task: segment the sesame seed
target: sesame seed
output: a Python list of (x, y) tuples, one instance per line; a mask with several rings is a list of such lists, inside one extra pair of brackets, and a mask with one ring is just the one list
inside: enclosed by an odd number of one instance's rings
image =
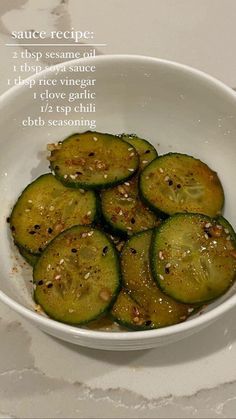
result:
[(164, 260), (163, 252), (161, 251), (159, 251), (159, 258), (160, 260)]
[(229, 230), (225, 228), (224, 231), (226, 234), (229, 234)]
[(123, 215), (123, 211), (121, 209), (118, 214), (121, 215)]
[(86, 234), (90, 237), (94, 234), (94, 231), (91, 231)]
[(194, 309), (192, 308), (188, 308), (188, 313), (190, 313), (194, 311)]
[(50, 263), (47, 267), (47, 271), (49, 271), (51, 269), (51, 265)]
[(128, 168), (128, 171), (133, 172), (135, 170), (132, 168)]
[(77, 176), (75, 173), (75, 175), (71, 174), (70, 177), (71, 179), (75, 180)]
[(99, 140), (98, 139), (97, 137), (93, 137), (93, 139), (95, 142)]
[(108, 176), (107, 174), (104, 174), (104, 175), (105, 180)]
[(88, 279), (90, 275), (90, 272), (89, 272), (84, 275), (84, 279)]
[(132, 153), (131, 152), (130, 157), (133, 157), (134, 155), (134, 153)]
[(161, 168), (159, 168), (159, 172), (162, 173), (164, 173), (164, 170)]
[(132, 151), (133, 149), (133, 147), (131, 147), (127, 149), (129, 150), (127, 151)]
[(209, 228), (213, 225), (212, 224), (208, 222), (208, 223), (205, 224), (206, 229), (207, 228)]
[(163, 275), (159, 274), (159, 278), (162, 280), (164, 280), (164, 279)]
[(110, 297), (111, 297), (110, 292), (106, 289), (104, 289), (100, 291), (99, 296), (103, 301), (109, 301)]
[(125, 198), (128, 198), (128, 194), (126, 192), (124, 195)]
[(76, 310), (71, 309), (68, 310), (69, 313), (72, 313)]
[(57, 280), (61, 278), (61, 275), (56, 275), (55, 278), (55, 280)]
[(85, 191), (84, 189), (79, 189), (79, 190), (82, 194), (86, 192)]
[(88, 211), (87, 214), (88, 216), (91, 215), (91, 211)]
[(28, 209), (25, 209), (25, 212), (30, 212), (30, 209), (26, 208)]
[(28, 203), (32, 203), (33, 201), (32, 200), (28, 200)]
[(168, 198), (172, 201), (173, 201), (173, 197), (172, 196), (168, 196)]
[(124, 183), (126, 186), (130, 186), (130, 183), (129, 182), (125, 182)]
[(64, 179), (67, 179), (68, 175), (66, 173), (64, 176)]
[(55, 209), (54, 206), (50, 206), (49, 209), (51, 211), (53, 211)]
[(166, 268), (170, 268), (171, 267), (171, 263), (167, 263), (166, 266)]
[(205, 233), (204, 236), (207, 240), (209, 237), (207, 233)]
[(93, 171), (93, 167), (90, 166), (89, 169), (91, 171)]
[(221, 229), (224, 228), (220, 225), (216, 225), (217, 229)]
[(84, 232), (86, 233), (82, 233), (82, 238), (86, 238), (88, 234), (89, 233)]
[(145, 164), (149, 162), (147, 160), (143, 160), (142, 163)]
[(168, 182), (170, 178), (168, 177), (170, 176), (165, 176), (164, 180), (167, 182), (167, 180)]
[(128, 230), (132, 230), (132, 228), (128, 226), (127, 229)]
[(64, 259), (61, 259), (59, 263), (60, 265), (64, 263)]

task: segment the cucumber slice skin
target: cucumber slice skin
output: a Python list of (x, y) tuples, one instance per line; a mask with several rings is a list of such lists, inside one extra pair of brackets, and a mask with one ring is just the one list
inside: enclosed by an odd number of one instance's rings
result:
[(22, 247), (21, 246), (17, 246), (19, 251), (21, 255), (30, 266), (32, 267), (37, 263), (39, 256), (37, 255), (35, 255), (29, 252)]
[(122, 326), (132, 330), (149, 330), (153, 328), (152, 322), (148, 314), (145, 309), (138, 304), (132, 297), (129, 292), (124, 289), (122, 289), (119, 294), (111, 310), (110, 314), (112, 319), (116, 322)]
[[(96, 219), (97, 215), (98, 203), (96, 194), (92, 191), (74, 191), (63, 186), (51, 173), (47, 173), (40, 176), (28, 185), (23, 191), (17, 200), (12, 210), (10, 217), (10, 226), (15, 244), (20, 248), (24, 248), (26, 252), (33, 254), (35, 256), (39, 256), (48, 243), (58, 234), (63, 230), (77, 224), (92, 224)], [(61, 205), (63, 198), (66, 199), (65, 205)]]
[[(51, 169), (55, 175), (65, 186), (73, 188), (80, 188), (90, 190), (97, 190), (106, 189), (119, 184), (131, 178), (137, 172), (139, 165), (139, 159), (138, 154), (133, 146), (117, 136), (110, 134), (87, 131), (83, 133), (77, 133), (67, 137), (64, 141), (60, 141), (57, 149), (51, 151), (50, 164)], [(120, 158), (119, 165), (123, 166), (123, 174), (114, 175), (114, 170), (118, 170), (118, 162), (114, 168), (116, 160), (116, 153), (121, 152), (121, 148), (123, 154)], [(63, 151), (71, 150), (73, 146), (76, 158), (70, 155), (67, 158), (64, 162), (61, 156)], [(78, 156), (82, 148), (76, 148), (76, 141), (83, 140), (83, 146), (86, 150), (86, 155)], [(104, 149), (102, 153), (99, 150), (99, 143), (104, 142)], [(63, 164), (68, 168), (61, 170)], [(70, 167), (67, 160), (72, 162)], [(95, 157), (99, 157), (98, 161)], [(87, 172), (84, 175), (83, 171)], [(93, 140), (95, 137), (96, 141)]]
[(124, 184), (115, 187), (105, 191), (101, 192), (101, 206), (104, 222), (104, 224), (108, 225), (113, 233), (120, 235), (125, 238), (137, 233), (154, 227), (160, 224), (162, 220), (146, 206), (142, 202), (139, 197), (138, 184), (138, 179), (135, 175), (133, 178)]
[(149, 328), (157, 328), (166, 327), (186, 320), (194, 311), (194, 306), (180, 303), (167, 296), (160, 290), (153, 278), (150, 265), (150, 256), (149, 256), (153, 232), (156, 230), (151, 229), (140, 233), (139, 233), (131, 237), (124, 246), (121, 256), (121, 266), (123, 287), (128, 291), (135, 302), (144, 310), (149, 321)]
[[(49, 317), (63, 323), (74, 325), (84, 325), (90, 322), (98, 319), (108, 312), (113, 305), (121, 288), (121, 273), (118, 255), (114, 246), (100, 230), (85, 226), (74, 226), (53, 239), (46, 248), (33, 269), (33, 278), (35, 286), (34, 297), (36, 303), (40, 305)], [(58, 272), (58, 266), (62, 268), (65, 263), (65, 269)], [(78, 247), (78, 260), (75, 250)], [(100, 265), (95, 261), (98, 257)], [(105, 276), (107, 281), (103, 280)], [(93, 294), (87, 296), (87, 293)]]
[(169, 153), (159, 157), (151, 162), (141, 173), (139, 183), (140, 195), (144, 203), (159, 214), (163, 214), (171, 215), (182, 212), (199, 213), (214, 217), (221, 214), (224, 204), (224, 193), (222, 185), (216, 173), (200, 160), (186, 154), (176, 153)]
[[(192, 213), (185, 214), (179, 213), (171, 217), (162, 224), (159, 228), (154, 230), (152, 241), (150, 258), (153, 277), (162, 291), (169, 296), (177, 301), (187, 304), (204, 304), (214, 300), (224, 294), (233, 284), (236, 278), (236, 261), (234, 253), (235, 245), (232, 239), (227, 239), (228, 235), (224, 232), (224, 228), (221, 229), (221, 235), (217, 238), (219, 221), (205, 215)], [(168, 274), (164, 271), (167, 263), (171, 265)], [(191, 230), (187, 229), (191, 224)]]
[(148, 164), (156, 158), (158, 157), (158, 154), (154, 146), (148, 141), (139, 137), (134, 134), (121, 134), (120, 137), (121, 138), (125, 141), (132, 145), (136, 150), (139, 156), (140, 163), (139, 164), (139, 169), (140, 171), (144, 169)]

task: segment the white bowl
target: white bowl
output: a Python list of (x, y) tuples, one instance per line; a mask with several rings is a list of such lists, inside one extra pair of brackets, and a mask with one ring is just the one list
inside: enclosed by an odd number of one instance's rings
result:
[[(234, 184), (236, 173), (236, 95), (231, 89), (212, 77), (194, 69), (180, 64), (157, 59), (139, 56), (100, 56), (93, 59), (79, 60), (78, 64), (93, 62), (96, 66), (97, 83), (96, 88), (96, 118), (98, 131), (116, 133), (136, 133), (141, 137), (149, 139), (156, 147), (160, 154), (172, 151), (182, 152), (193, 155), (201, 159), (217, 171), (224, 187), (226, 199), (225, 216), (236, 227), (236, 189)], [(48, 171), (45, 151), (47, 143), (62, 139), (78, 129), (74, 128), (22, 127), (21, 121), (29, 116), (34, 120), (38, 115), (39, 101), (32, 99), (32, 89), (20, 86), (11, 89), (0, 97), (1, 110), (0, 129), (1, 134), (0, 175), (1, 211), (2, 235), (0, 245), (0, 262), (1, 266), (0, 289), (0, 300), (46, 332), (61, 339), (80, 345), (95, 348), (113, 350), (129, 350), (149, 348), (170, 343), (188, 336), (205, 327), (236, 305), (235, 287), (217, 301), (205, 308), (203, 313), (180, 324), (156, 330), (137, 332), (117, 332), (93, 331), (60, 323), (50, 319), (35, 312), (32, 296), (31, 270), (23, 265), (20, 257), (12, 244), (6, 219), (18, 195), (27, 184), (39, 175)], [(42, 73), (46, 79), (52, 78), (60, 79), (61, 75), (48, 70)], [(36, 81), (34, 88), (35, 93), (42, 91), (38, 84), (41, 74), (30, 79)], [(47, 119), (59, 118), (54, 112), (42, 115)], [(70, 78), (79, 78), (79, 74), (67, 73)], [(65, 87), (57, 87), (56, 92), (67, 91)], [(68, 119), (78, 119), (78, 115), (74, 112)], [(72, 63), (66, 63), (67, 70)], [(89, 129), (85, 127), (79, 131)]]

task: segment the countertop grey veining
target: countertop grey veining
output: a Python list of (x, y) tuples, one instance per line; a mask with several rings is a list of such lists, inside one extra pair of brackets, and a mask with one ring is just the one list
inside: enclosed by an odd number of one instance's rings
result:
[[(143, 351), (123, 353), (98, 351), (79, 347), (60, 341), (45, 334), (24, 320), (4, 305), (0, 304), (0, 417), (29, 418), (67, 417), (142, 418), (236, 418), (236, 331), (235, 324), (236, 310), (232, 310), (226, 316), (196, 335), (166, 347)], [(10, 31), (15, 30), (64, 30), (79, 28), (95, 30), (97, 43), (107, 43), (107, 47), (99, 47), (98, 54), (125, 53), (149, 55), (175, 60), (194, 66), (214, 75), (229, 85), (236, 86), (234, 43), (236, 32), (235, 22), (236, 4), (234, 0), (153, 0), (146, 2), (142, 0), (99, 0), (8, 0), (0, 3), (1, 66), (0, 92), (7, 90), (7, 76), (12, 76), (11, 51), (4, 44), (10, 41)]]

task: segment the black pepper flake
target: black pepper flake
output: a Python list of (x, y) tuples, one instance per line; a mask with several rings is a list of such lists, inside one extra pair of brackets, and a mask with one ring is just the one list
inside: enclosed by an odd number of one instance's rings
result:
[(137, 252), (134, 248), (130, 248), (130, 250), (132, 254), (136, 254)]
[(172, 186), (173, 185), (173, 181), (171, 180), (169, 180), (168, 183), (169, 186)]
[(60, 169), (58, 165), (56, 165), (54, 169), (57, 170), (59, 170)]
[(181, 184), (177, 184), (177, 188), (180, 189), (181, 188)]
[(145, 323), (145, 326), (149, 326), (153, 323), (152, 322), (151, 320), (147, 320)]
[(13, 226), (11, 226), (11, 230), (14, 232), (15, 231), (15, 227)]
[(44, 281), (43, 283), (43, 280), (39, 280), (38, 283), (38, 285), (41, 285), (39, 286), (43, 285)]
[(75, 173), (78, 175), (82, 175), (82, 172), (78, 171)]
[(150, 150), (146, 150), (145, 153), (146, 154), (150, 153)]
[(76, 248), (72, 248), (71, 251), (73, 253), (77, 253), (77, 249)]
[(91, 152), (87, 155), (90, 156), (94, 156), (96, 154), (93, 152)]
[(35, 226), (34, 224), (34, 229), (40, 229), (40, 225), (36, 224)]
[(134, 224), (135, 224), (135, 218), (133, 216), (131, 219), (131, 223)]
[(167, 267), (165, 267), (165, 273), (168, 274), (170, 273), (170, 269)]
[(43, 250), (40, 246), (38, 249), (39, 252), (42, 252)]
[(51, 284), (50, 282), (47, 286), (47, 288), (52, 288), (53, 286), (52, 282)]
[(50, 226), (48, 229), (48, 233), (50, 234), (54, 231), (53, 230)]
[(6, 222), (9, 223), (10, 221), (10, 217), (7, 217)]
[(108, 250), (108, 246), (106, 246), (103, 248), (102, 255), (105, 256), (107, 254)]
[(33, 235), (37, 233), (33, 230), (32, 230), (28, 232), (30, 233), (29, 234)]

